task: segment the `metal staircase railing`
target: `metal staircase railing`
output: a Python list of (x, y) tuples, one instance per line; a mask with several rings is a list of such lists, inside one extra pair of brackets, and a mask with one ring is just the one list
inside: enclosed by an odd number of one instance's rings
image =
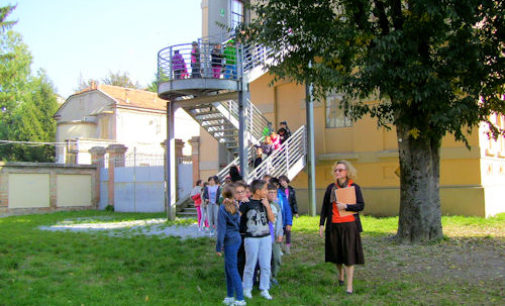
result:
[[(222, 169), (216, 174), (218, 177), (220, 182), (223, 182), (225, 179), (229, 174), (229, 170), (233, 165), (239, 166), (240, 162), (239, 157), (237, 157), (226, 166)], [(250, 170), (251, 170), (252, 166), (250, 161), (254, 161), (255, 156), (256, 152), (256, 148), (253, 144), (248, 147), (247, 153), (247, 157), (248, 163), (246, 163)]]
[[(258, 145), (263, 137), (263, 129), (271, 123), (263, 115), (259, 109), (248, 99), (248, 105), (244, 112), (246, 119), (247, 126), (247, 130), (252, 138), (248, 139), (253, 143)], [(226, 101), (213, 103), (219, 109), (230, 118), (232, 117), (231, 122), (238, 128), (239, 114), (238, 116), (239, 109), (238, 111), (239, 106), (237, 101), (232, 100)]]
[[(238, 45), (233, 40), (233, 35), (228, 33), (220, 36), (202, 38), (195, 42), (170, 46), (158, 51), (158, 80), (159, 84), (166, 82), (173, 84), (180, 80), (192, 80), (186, 83), (189, 91), (182, 85), (176, 89), (170, 87), (164, 87), (167, 92), (175, 92), (175, 96), (197, 96), (214, 94), (239, 88), (238, 83), (242, 78), (248, 83), (262, 75), (266, 72), (265, 68), (273, 63), (272, 50), (258, 44)], [(215, 101), (194, 105), (185, 106), (181, 103), (182, 107), (211, 135), (220, 143), (225, 145), (227, 149), (236, 152), (239, 148), (238, 130), (239, 126), (239, 104), (235, 100)], [(305, 167), (305, 148), (306, 144), (305, 127), (301, 126), (279, 149), (274, 152), (257, 167), (249, 171), (248, 181), (261, 177), (267, 173), (274, 176), (286, 175), (291, 179)], [(256, 154), (255, 145), (259, 145), (263, 139), (263, 130), (271, 124), (253, 103), (249, 101), (248, 105), (244, 110), (248, 148), (246, 165), (251, 168)], [(226, 178), (232, 165), (239, 165), (239, 158), (235, 158), (232, 162), (218, 172), (217, 176), (221, 182)], [(188, 199), (179, 199), (181, 203)], [(215, 68), (218, 63), (221, 69)]]
[[(190, 106), (186, 107), (182, 106), (204, 129), (221, 143), (227, 143), (227, 148), (233, 150), (238, 147), (238, 130), (239, 126), (238, 103), (233, 100), (228, 100), (224, 101), (215, 102), (194, 106)], [(247, 136), (250, 143), (255, 144), (259, 144), (263, 137), (262, 133), (263, 129), (269, 125), (269, 122), (255, 106), (251, 101), (245, 111), (246, 120)]]
[(274, 151), (271, 155), (264, 160), (260, 165), (250, 172), (247, 181), (250, 182), (255, 179), (261, 179), (266, 173), (274, 177), (278, 177), (285, 174), (291, 181), (305, 166), (306, 160), (305, 161), (306, 151), (306, 132), (304, 124), (284, 142), (279, 149)]

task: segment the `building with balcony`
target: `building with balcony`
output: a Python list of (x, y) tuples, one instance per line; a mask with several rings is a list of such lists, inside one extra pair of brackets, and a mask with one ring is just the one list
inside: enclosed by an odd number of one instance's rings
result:
[[(234, 105), (226, 106), (226, 101), (237, 101), (240, 84), (224, 84), (231, 79), (226, 77), (228, 68), (224, 65), (222, 74), (212, 75), (212, 50), (216, 44), (226, 44), (229, 38), (223, 27), (215, 25), (222, 24), (232, 27), (238, 22), (246, 22), (250, 15), (239, 0), (202, 0), (203, 38), (199, 42), (202, 78), (193, 79), (189, 71), (183, 83), (174, 79), (174, 72), (170, 62), (176, 50), (181, 51), (187, 63), (191, 62), (192, 54), (190, 44), (167, 48), (159, 52), (159, 74), (167, 78), (160, 85), (159, 95), (168, 99), (187, 111), (200, 123), (200, 149), (199, 176), (204, 179), (224, 170), (232, 161), (237, 144), (237, 124), (232, 122)], [(378, 128), (374, 119), (367, 117), (352, 123), (338, 106), (339, 94), (328, 94), (325, 100), (315, 102), (314, 114), (315, 156), (316, 166), (315, 175), (318, 211), (326, 187), (333, 179), (330, 166), (337, 160), (346, 159), (352, 162), (358, 170), (358, 182), (362, 187), (366, 203), (365, 213), (383, 216), (397, 215), (399, 211), (400, 195), (399, 164), (396, 131)], [(502, 138), (497, 141), (488, 139), (485, 125), (480, 125), (468, 138), (470, 149), (450, 135), (443, 139), (441, 154), (440, 193), (442, 214), (490, 217), (505, 210), (505, 204), (502, 200), (505, 196), (505, 142)], [(305, 88), (288, 80), (271, 83), (273, 77), (266, 71), (255, 69), (262, 56), (261, 47), (255, 47), (244, 52), (243, 62), (236, 62), (243, 70), (236, 80), (243, 76), (249, 88), (251, 108), (249, 121), (261, 125), (271, 124), (278, 129), (280, 121), (287, 121), (291, 130), (296, 131), (306, 125), (305, 104)], [(268, 170), (277, 171), (279, 160), (283, 160), (282, 164), (293, 177), (292, 184), (297, 190), (300, 212), (308, 212), (308, 173), (305, 168), (294, 170), (290, 168), (297, 160), (289, 160), (287, 152), (272, 163)], [(254, 127), (248, 126), (248, 135), (252, 135), (248, 147), (260, 139), (261, 135), (255, 135)], [(504, 117), (496, 117), (494, 122), (503, 128), (505, 124)], [(305, 146), (305, 141), (301, 140), (288, 149), (295, 152), (295, 145)], [(200, 88), (195, 91), (188, 90), (196, 86)], [(185, 91), (177, 92), (177, 86)], [(305, 150), (297, 153), (305, 155)], [(209, 91), (205, 92), (206, 85)]]

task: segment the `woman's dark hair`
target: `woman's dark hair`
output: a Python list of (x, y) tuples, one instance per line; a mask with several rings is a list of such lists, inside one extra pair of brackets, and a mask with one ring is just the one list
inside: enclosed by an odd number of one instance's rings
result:
[(197, 181), (195, 186), (199, 186), (201, 184), (202, 180), (201, 179), (197, 180)]
[(218, 181), (215, 176), (211, 176), (208, 178), (208, 182), (210, 182), (212, 179), (217, 185)]
[(283, 180), (287, 182), (289, 184), (290, 182), (289, 178), (285, 175), (281, 175), (279, 178), (279, 182)]
[(229, 172), (230, 177), (232, 182), (242, 181), (241, 180), (243, 179), (241, 175), (240, 174), (238, 167), (235, 165), (234, 165), (230, 167)]

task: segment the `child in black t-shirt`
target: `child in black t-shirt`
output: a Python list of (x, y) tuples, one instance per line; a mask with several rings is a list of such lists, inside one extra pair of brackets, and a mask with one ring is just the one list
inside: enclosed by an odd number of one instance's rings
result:
[(245, 234), (244, 245), (246, 256), (246, 262), (243, 277), (244, 296), (248, 298), (252, 298), (253, 276), (256, 263), (259, 259), (261, 273), (260, 284), (261, 295), (268, 300), (272, 299), (268, 291), (270, 287), (272, 244), (268, 222), (274, 222), (275, 220), (269, 201), (267, 199), (268, 192), (266, 182), (262, 180), (254, 180), (251, 185), (251, 190), (253, 194), (249, 202), (244, 203), (240, 206), (241, 218), (240, 228)]

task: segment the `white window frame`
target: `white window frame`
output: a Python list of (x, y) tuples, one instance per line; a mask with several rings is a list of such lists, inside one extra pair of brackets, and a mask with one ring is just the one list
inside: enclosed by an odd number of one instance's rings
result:
[(352, 121), (349, 117), (344, 115), (344, 109), (339, 107), (340, 103), (342, 99), (342, 95), (330, 93), (326, 96), (325, 103), (325, 128), (343, 128), (352, 127)]

